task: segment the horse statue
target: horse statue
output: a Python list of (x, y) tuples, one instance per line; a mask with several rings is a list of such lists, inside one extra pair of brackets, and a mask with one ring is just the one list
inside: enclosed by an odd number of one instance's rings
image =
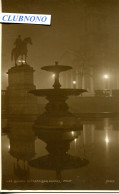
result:
[(12, 61), (14, 58), (15, 62), (15, 66), (17, 66), (17, 60), (20, 55), (21, 57), (21, 61), (23, 61), (23, 57), (24, 55), (24, 60), (26, 63), (27, 54), (28, 50), (27, 49), (27, 45), (30, 44), (32, 45), (32, 42), (30, 37), (28, 37), (23, 40), (21, 40), (21, 36), (19, 35), (14, 44), (16, 45), (16, 47), (12, 49), (11, 56)]

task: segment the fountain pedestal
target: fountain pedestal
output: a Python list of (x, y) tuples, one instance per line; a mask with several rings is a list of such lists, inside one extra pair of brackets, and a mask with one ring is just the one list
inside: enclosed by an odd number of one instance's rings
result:
[(73, 68), (69, 66), (61, 66), (56, 63), (55, 65), (51, 66), (47, 66), (40, 68), (44, 70), (53, 72), (55, 75), (55, 81), (53, 85), (54, 89), (40, 89), (31, 91), (31, 93), (32, 93), (37, 96), (45, 96), (48, 101), (49, 101), (46, 106), (45, 109), (47, 110), (43, 114), (39, 116), (34, 125), (35, 130), (38, 132), (39, 129), (53, 129), (62, 130), (60, 129), (69, 130), (76, 130), (82, 128), (82, 126), (79, 118), (76, 117), (73, 113), (69, 112), (69, 108), (66, 102), (66, 101), (70, 95), (79, 95), (84, 92), (86, 92), (86, 90), (82, 89), (62, 89), (59, 80), (59, 76), (60, 72), (69, 70)]
[(48, 155), (37, 158), (29, 162), (30, 166), (40, 169), (56, 170), (56, 180), (61, 180), (62, 182), (62, 170), (70, 169), (74, 168), (80, 168), (87, 165), (89, 161), (83, 158), (72, 156), (68, 153), (70, 147), (70, 143), (74, 141), (76, 142), (76, 140), (80, 134), (80, 130), (83, 129), (83, 125), (81, 123), (80, 118), (78, 118), (72, 113), (68, 110), (69, 108), (66, 102), (66, 101), (70, 95), (78, 95), (86, 91), (87, 90), (79, 89), (63, 89), (61, 88), (61, 84), (59, 82), (59, 73), (67, 70), (72, 68), (68, 66), (59, 66), (57, 63), (53, 66), (48, 66), (41, 68), (44, 70), (53, 72), (55, 75), (55, 81), (53, 85), (54, 89), (42, 89), (30, 91), (35, 95), (38, 96), (45, 96), (48, 101), (49, 101), (45, 107), (46, 111), (38, 117), (34, 124), (33, 128), (34, 128), (35, 132), (39, 139), (43, 140), (47, 145), (46, 148), (49, 154)]

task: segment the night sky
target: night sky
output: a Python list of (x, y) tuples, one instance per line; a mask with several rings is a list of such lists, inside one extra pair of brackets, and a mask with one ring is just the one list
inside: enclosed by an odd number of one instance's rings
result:
[(6, 88), (7, 84), (7, 77), (6, 73), (8, 69), (14, 65), (14, 63), (11, 59), (11, 51), (14, 47), (13, 43), (20, 33), (23, 39), (30, 36), (34, 45), (28, 47), (28, 57), (27, 62), (36, 70), (35, 75), (35, 83), (38, 88), (48, 88), (51, 84), (49, 80), (51, 79), (51, 75), (46, 72), (40, 70), (41, 67), (45, 65), (53, 65), (56, 60), (58, 60), (60, 64), (67, 65), (71, 65), (75, 68), (80, 65), (84, 61), (89, 65), (93, 65), (98, 72), (104, 71), (115, 68), (119, 63), (119, 0), (2, 0), (2, 12), (18, 13), (41, 14), (51, 14), (51, 26), (36, 25), (28, 24), (3, 24), (2, 27), (2, 76), (3, 88)]

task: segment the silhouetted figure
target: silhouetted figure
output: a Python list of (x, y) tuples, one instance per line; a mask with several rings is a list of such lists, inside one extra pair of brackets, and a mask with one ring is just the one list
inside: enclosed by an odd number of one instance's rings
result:
[(15, 40), (14, 45), (16, 46), (16, 50), (17, 49), (20, 51), (22, 47), (22, 44), (21, 35), (18, 35), (18, 38)]
[(16, 47), (12, 49), (11, 56), (12, 61), (14, 58), (15, 62), (15, 66), (17, 66), (17, 60), (20, 55), (21, 57), (21, 61), (23, 61), (23, 57), (24, 55), (25, 64), (26, 62), (27, 52), (28, 52), (27, 48), (27, 44), (32, 44), (31, 39), (30, 37), (26, 38), (23, 40), (22, 41), (21, 36), (20, 34), (14, 43), (16, 46)]

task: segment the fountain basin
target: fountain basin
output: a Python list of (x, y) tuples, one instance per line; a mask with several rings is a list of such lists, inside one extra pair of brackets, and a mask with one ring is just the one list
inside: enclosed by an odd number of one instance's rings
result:
[(64, 170), (72, 169), (76, 169), (84, 167), (89, 164), (89, 161), (87, 159), (74, 156), (72, 156), (67, 154), (64, 156), (59, 160), (59, 158), (55, 157), (51, 156), (53, 155), (42, 156), (36, 159), (34, 159), (30, 161), (29, 160), (29, 165), (34, 168), (40, 169), (44, 170), (42, 169), (49, 170), (54, 170), (56, 171), (57, 179), (59, 179), (59, 175), (58, 177), (59, 173), (61, 177), (61, 172)]
[(46, 130), (46, 129), (50, 130), (54, 129), (55, 130), (65, 130), (67, 131), (72, 130), (76, 131), (77, 130), (82, 130), (83, 127), (82, 124), (81, 120), (68, 110), (69, 108), (66, 102), (66, 101), (70, 95), (73, 96), (77, 96), (84, 92), (86, 92), (86, 90), (82, 89), (37, 89), (39, 90), (34, 90), (29, 92), (37, 96), (46, 97), (46, 98), (49, 102), (45, 105), (46, 112), (39, 116), (35, 122), (34, 127), (33, 127), (35, 131), (37, 131), (36, 135), (37, 133), (38, 135), (38, 131), (43, 129)]
[(72, 67), (70, 66), (58, 65), (56, 61), (56, 64), (54, 65), (42, 67), (41, 69), (47, 71), (55, 73), (58, 72), (58, 73), (72, 69)]
[(87, 90), (83, 89), (66, 89), (62, 88), (64, 89), (39, 89), (30, 91), (30, 93), (31, 93), (37, 96), (58, 96), (59, 95), (70, 96), (74, 95), (75, 96), (79, 95), (85, 92), (87, 92)]

